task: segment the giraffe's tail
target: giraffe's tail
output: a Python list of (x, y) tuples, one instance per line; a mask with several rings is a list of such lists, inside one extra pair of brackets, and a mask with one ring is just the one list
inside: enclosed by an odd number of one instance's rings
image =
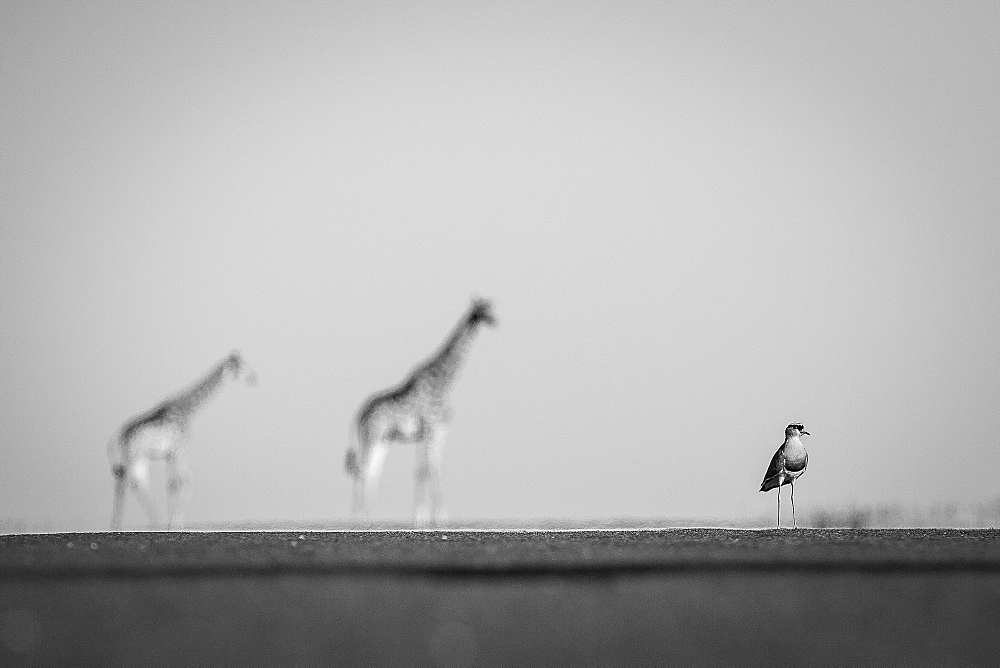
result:
[(344, 467), (346, 472), (351, 476), (357, 478), (360, 474), (360, 467), (357, 460), (357, 453), (356, 449), (352, 447), (346, 452)]
[(107, 453), (112, 472), (115, 478), (121, 478), (125, 476), (126, 468), (121, 443), (121, 433), (117, 433), (110, 438), (107, 444)]
[(355, 420), (351, 426), (349, 437), (349, 446), (345, 454), (344, 469), (347, 474), (354, 478), (359, 478), (361, 474), (361, 467), (358, 458), (358, 445), (359, 441), (358, 426)]

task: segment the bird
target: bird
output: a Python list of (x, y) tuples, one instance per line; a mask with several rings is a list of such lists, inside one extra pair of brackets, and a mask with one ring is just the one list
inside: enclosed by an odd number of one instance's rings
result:
[(771, 460), (760, 487), (762, 493), (778, 487), (777, 508), (777, 524), (780, 529), (780, 486), (787, 484), (791, 484), (791, 492), (793, 519), (793, 528), (796, 528), (794, 505), (794, 481), (805, 472), (808, 462), (808, 455), (800, 438), (801, 435), (810, 435), (801, 423), (790, 423), (785, 430), (785, 441), (777, 450)]

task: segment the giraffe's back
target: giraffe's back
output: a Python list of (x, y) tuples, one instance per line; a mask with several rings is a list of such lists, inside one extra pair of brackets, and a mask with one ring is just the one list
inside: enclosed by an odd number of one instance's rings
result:
[(402, 443), (411, 443), (425, 439), (429, 433), (431, 417), (426, 411), (426, 406), (401, 398), (382, 402), (366, 413), (366, 419), (359, 427), (369, 438)]
[(170, 405), (165, 403), (144, 414), (132, 419), (122, 427), (119, 441), (128, 459), (144, 458), (161, 459), (169, 455), (183, 436), (184, 430), (183, 420)]

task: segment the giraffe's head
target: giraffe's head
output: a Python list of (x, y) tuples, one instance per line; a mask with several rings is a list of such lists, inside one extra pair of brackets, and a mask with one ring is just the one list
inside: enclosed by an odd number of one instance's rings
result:
[(497, 321), (492, 309), (492, 304), (488, 299), (475, 297), (472, 302), (468, 316), (468, 321), (470, 325), (476, 325), (483, 323), (491, 326), (495, 326)]
[(225, 361), (225, 365), (232, 375), (234, 379), (242, 379), (247, 385), (252, 386), (256, 384), (258, 378), (256, 373), (253, 370), (246, 362), (241, 354), (238, 350), (233, 350)]

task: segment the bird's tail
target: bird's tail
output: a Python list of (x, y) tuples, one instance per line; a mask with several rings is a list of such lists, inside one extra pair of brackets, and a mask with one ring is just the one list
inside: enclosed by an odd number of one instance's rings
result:
[(766, 492), (770, 490), (780, 486), (782, 481), (780, 475), (774, 475), (769, 478), (765, 478), (761, 483), (760, 492)]

